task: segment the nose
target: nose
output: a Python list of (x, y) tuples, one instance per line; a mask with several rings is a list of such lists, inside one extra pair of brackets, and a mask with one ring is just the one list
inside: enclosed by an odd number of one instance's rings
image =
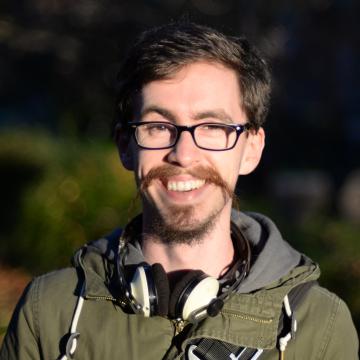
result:
[(195, 143), (190, 132), (184, 130), (180, 135), (178, 140), (175, 146), (171, 150), (171, 151), (168, 155), (168, 161), (172, 163), (185, 168), (189, 167), (198, 161), (198, 156), (201, 149), (198, 148)]

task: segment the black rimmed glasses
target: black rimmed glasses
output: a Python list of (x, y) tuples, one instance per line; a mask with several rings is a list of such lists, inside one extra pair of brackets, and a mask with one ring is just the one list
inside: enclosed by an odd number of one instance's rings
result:
[(221, 151), (229, 150), (235, 147), (241, 133), (251, 128), (248, 123), (243, 125), (237, 124), (209, 123), (202, 123), (191, 126), (181, 126), (166, 122), (129, 122), (129, 125), (133, 132), (136, 141), (139, 147), (150, 150), (157, 150), (170, 148), (176, 145), (182, 132), (187, 131), (191, 134), (196, 146), (204, 150)]

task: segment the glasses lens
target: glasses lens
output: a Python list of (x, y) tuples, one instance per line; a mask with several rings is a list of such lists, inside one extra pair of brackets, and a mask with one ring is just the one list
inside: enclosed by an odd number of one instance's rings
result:
[(157, 149), (158, 148), (172, 146), (175, 141), (176, 137), (177, 130), (172, 124), (162, 123), (156, 123), (152, 122), (152, 123), (137, 125), (135, 134), (136, 138), (139, 145), (144, 147)]
[(225, 124), (217, 124), (213, 123), (211, 124), (204, 124), (200, 126), (196, 127), (194, 134), (195, 140), (198, 146), (206, 149), (213, 150), (225, 150), (233, 147), (236, 141), (237, 135), (236, 130), (232, 127)]

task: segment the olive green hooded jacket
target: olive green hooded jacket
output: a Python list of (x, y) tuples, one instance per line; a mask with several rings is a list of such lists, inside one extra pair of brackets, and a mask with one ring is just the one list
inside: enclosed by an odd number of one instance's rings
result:
[[(77, 360), (114, 359), (122, 360), (199, 359), (191, 353), (201, 339), (211, 339), (226, 344), (263, 350), (258, 359), (265, 360), (280, 359), (279, 344), (279, 329), (284, 329), (281, 318), (284, 298), (295, 286), (318, 279), (320, 272), (318, 266), (288, 245), (281, 237), (274, 224), (267, 218), (257, 214), (234, 213), (232, 220), (241, 230), (250, 243), (252, 250), (252, 262), (249, 274), (216, 317), (207, 318), (196, 325), (179, 323), (166, 317), (154, 316), (149, 318), (126, 311), (119, 299), (114, 262), (118, 241), (118, 234), (87, 245), (75, 256), (75, 266), (57, 271), (35, 278), (26, 289), (16, 308), (0, 352), (0, 360), (63, 359), (80, 293), (82, 288), (84, 300), (75, 330), (77, 346), (73, 358)], [(288, 342), (282, 359), (319, 359), (358, 359), (358, 338), (348, 309), (344, 302), (332, 293), (318, 285), (314, 285), (307, 292), (293, 313), (297, 322), (297, 330)], [(140, 248), (130, 243), (126, 264), (137, 264), (143, 260)], [(240, 353), (233, 353), (225, 358), (242, 360)]]

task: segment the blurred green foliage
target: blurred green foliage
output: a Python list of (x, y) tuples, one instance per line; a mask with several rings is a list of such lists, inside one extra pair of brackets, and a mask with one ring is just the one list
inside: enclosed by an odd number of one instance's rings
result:
[(22, 266), (34, 274), (42, 272), (69, 264), (69, 259), (74, 250), (86, 242), (98, 237), (125, 223), (130, 215), (131, 203), (136, 194), (135, 185), (131, 174), (121, 167), (114, 144), (95, 141), (78, 141), (74, 139), (59, 139), (40, 132), (18, 131), (11, 130), (0, 135), (0, 171), (1, 187), (0, 192), (2, 201), (0, 222), (1, 226), (0, 245), (0, 261), (13, 266)]

